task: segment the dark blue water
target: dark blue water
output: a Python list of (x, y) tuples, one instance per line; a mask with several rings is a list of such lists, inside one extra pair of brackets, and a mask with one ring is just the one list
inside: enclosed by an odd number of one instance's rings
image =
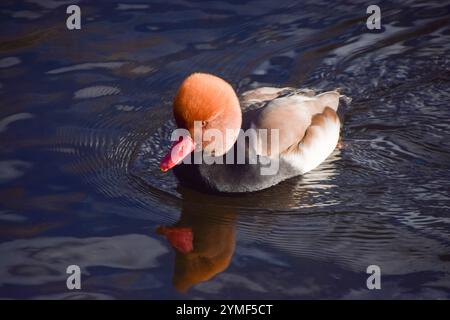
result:
[[(161, 1), (139, 2), (30, 0), (26, 1), (1, 1), (0, 15), (0, 298), (134, 298), (157, 299), (266, 298), (289, 299), (316, 298), (370, 299), (387, 298), (450, 298), (450, 8), (445, 1), (381, 1), (382, 30), (367, 30), (366, 1), (346, 1), (336, 5), (326, 1)], [(194, 70), (212, 73), (227, 79), (240, 92), (259, 86), (309, 87), (319, 91), (338, 87), (354, 100), (343, 113), (342, 147), (316, 170), (261, 192), (236, 196), (210, 195), (180, 187), (172, 173), (164, 174), (157, 169), (172, 130), (171, 100), (182, 79)], [(190, 254), (179, 253), (157, 229), (174, 225), (192, 230), (194, 249)], [(82, 10), (82, 30), (68, 31), (65, 23), (67, 5), (76, 3)], [(77, 264), (82, 269), (81, 290), (69, 291), (66, 286), (66, 266)], [(381, 270), (381, 290), (366, 289), (366, 267), (377, 264)]]

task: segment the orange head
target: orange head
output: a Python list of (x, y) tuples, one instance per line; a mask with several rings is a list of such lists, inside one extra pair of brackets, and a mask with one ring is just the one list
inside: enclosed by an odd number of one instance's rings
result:
[(162, 171), (166, 171), (180, 162), (190, 153), (196, 149), (202, 150), (207, 154), (211, 156), (220, 156), (226, 153), (234, 144), (238, 136), (242, 121), (242, 117), (240, 108), (239, 101), (231, 85), (222, 79), (213, 75), (202, 73), (194, 73), (185, 79), (181, 85), (174, 100), (173, 107), (174, 115), (178, 128), (185, 129), (189, 132), (189, 136), (185, 136), (173, 145), (170, 151), (162, 161), (160, 166)]

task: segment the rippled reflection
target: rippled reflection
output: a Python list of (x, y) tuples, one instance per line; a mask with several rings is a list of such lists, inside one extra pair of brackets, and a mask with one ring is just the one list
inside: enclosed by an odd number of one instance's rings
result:
[[(235, 223), (236, 213), (233, 208), (220, 207), (216, 205), (212, 206), (204, 202), (204, 195), (188, 190), (182, 190), (183, 202), (181, 215), (178, 221), (173, 225), (168, 228), (160, 227), (160, 233), (164, 234), (176, 251), (174, 266), (173, 285), (178, 290), (185, 293), (190, 287), (201, 282), (206, 281), (212, 278), (217, 274), (226, 270), (230, 263), (235, 249), (236, 236), (235, 231)], [(211, 217), (211, 214), (220, 216), (221, 222), (219, 223)]]

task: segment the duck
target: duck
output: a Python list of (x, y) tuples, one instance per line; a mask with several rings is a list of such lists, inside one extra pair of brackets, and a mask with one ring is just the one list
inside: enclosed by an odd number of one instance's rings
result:
[(173, 114), (177, 127), (177, 135), (172, 135), (173, 144), (160, 162), (160, 170), (167, 173), (171, 168), (182, 185), (206, 191), (225, 193), (238, 193), (259, 191), (276, 185), (283, 181), (306, 173), (318, 167), (336, 148), (339, 141), (341, 122), (337, 113), (340, 100), (343, 96), (338, 89), (317, 94), (312, 89), (261, 87), (244, 92), (238, 97), (231, 84), (216, 75), (198, 72), (190, 75), (182, 81), (173, 101)]

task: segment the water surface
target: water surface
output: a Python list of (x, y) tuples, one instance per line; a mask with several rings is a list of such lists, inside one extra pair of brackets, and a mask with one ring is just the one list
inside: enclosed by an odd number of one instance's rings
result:
[[(382, 30), (368, 30), (365, 23), (368, 3), (358, 0), (332, 6), (326, 1), (224, 1), (78, 2), (82, 10), (82, 30), (68, 31), (65, 25), (67, 5), (78, 1), (30, 0), (22, 2), (2, 1), (0, 8), (0, 154), (0, 298), (79, 298), (210, 299), (255, 298), (297, 299), (310, 298), (376, 299), (381, 298), (450, 298), (450, 89), (450, 7), (442, 1), (381, 1)], [(158, 163), (169, 144), (168, 137), (172, 128), (171, 99), (183, 78), (194, 71), (210, 72), (226, 79), (240, 92), (260, 86), (289, 86), (328, 90), (338, 87), (354, 101), (342, 111), (342, 148), (337, 150), (316, 170), (260, 192), (240, 195), (210, 195), (179, 186), (173, 174), (160, 173)], [(157, 229), (172, 226), (193, 230), (194, 250), (188, 254), (179, 253)], [(82, 291), (66, 290), (66, 268), (73, 263), (82, 268)], [(382, 273), (382, 290), (366, 289), (366, 267), (378, 264)]]

